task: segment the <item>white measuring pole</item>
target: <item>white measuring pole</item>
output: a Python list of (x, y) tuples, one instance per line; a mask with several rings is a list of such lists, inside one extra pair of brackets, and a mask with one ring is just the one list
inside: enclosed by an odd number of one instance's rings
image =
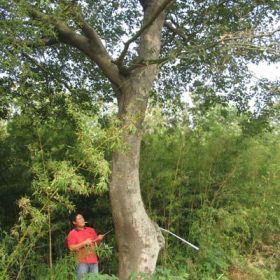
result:
[(173, 233), (168, 230), (167, 230), (163, 228), (159, 227), (161, 230), (166, 232), (172, 235), (177, 238), (183, 242), (187, 244), (193, 248), (197, 250), (198, 250), (200, 249), (196, 246), (192, 244), (184, 239)]

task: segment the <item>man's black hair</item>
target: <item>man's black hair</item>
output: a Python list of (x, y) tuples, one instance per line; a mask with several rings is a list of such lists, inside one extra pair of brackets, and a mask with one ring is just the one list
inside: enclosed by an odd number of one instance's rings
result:
[(69, 219), (71, 223), (71, 224), (76, 221), (77, 214), (78, 215), (82, 213), (75, 211), (77, 212), (74, 212), (70, 213), (69, 218)]

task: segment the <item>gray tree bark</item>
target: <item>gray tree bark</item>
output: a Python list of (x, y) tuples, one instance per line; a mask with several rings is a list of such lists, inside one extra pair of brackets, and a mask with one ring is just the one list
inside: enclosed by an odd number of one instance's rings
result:
[[(139, 181), (139, 163), (141, 139), (141, 126), (144, 118), (148, 100), (147, 90), (149, 86), (145, 89), (140, 85), (147, 85), (148, 83), (140, 78), (142, 83), (133, 79), (128, 80), (118, 101), (119, 109), (119, 116), (122, 123), (123, 132), (122, 137), (124, 148), (113, 153), (112, 179), (110, 186), (110, 194), (112, 210), (118, 247), (119, 273), (119, 278), (123, 280), (128, 278), (131, 272), (143, 272), (151, 274), (155, 269), (158, 254), (164, 243), (164, 240), (157, 226), (151, 221), (146, 212), (142, 200)], [(128, 127), (136, 129), (130, 133)]]
[[(115, 92), (118, 97), (119, 117), (122, 123), (123, 131), (122, 137), (123, 137), (124, 150), (120, 150), (113, 153), (112, 178), (110, 186), (110, 196), (118, 246), (119, 274), (119, 279), (126, 280), (132, 272), (142, 272), (150, 274), (154, 272), (159, 252), (164, 244), (164, 239), (157, 225), (153, 223), (147, 214), (142, 200), (139, 181), (139, 165), (141, 138), (141, 129), (144, 118), (150, 92), (152, 88), (154, 80), (157, 74), (157, 66), (151, 65), (133, 71), (129, 77), (123, 79), (121, 85)], [(141, 61), (156, 59), (159, 57), (161, 42), (161, 32), (165, 15), (162, 11), (150, 26), (141, 34), (138, 58)], [(163, 2), (157, 3), (157, 5), (155, 0), (152, 5), (145, 7), (145, 15), (143, 25), (147, 24)], [(132, 133), (126, 128), (132, 126), (136, 129)]]

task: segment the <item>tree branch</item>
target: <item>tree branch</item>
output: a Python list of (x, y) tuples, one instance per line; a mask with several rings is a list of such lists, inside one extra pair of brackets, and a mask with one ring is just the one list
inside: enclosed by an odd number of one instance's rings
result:
[[(193, 48), (197, 50), (201, 48), (206, 49), (210, 49), (215, 47), (219, 45), (224, 45), (228, 42), (233, 42), (232, 46), (237, 46), (243, 47), (247, 49), (256, 49), (260, 48), (260, 49), (264, 48), (271, 51), (276, 51), (271, 48), (269, 50), (269, 46), (259, 46), (247, 44), (240, 44), (239, 40), (244, 40), (242, 39), (250, 40), (260, 38), (272, 37), (275, 33), (280, 32), (280, 27), (270, 32), (264, 32), (256, 34), (252, 32), (248, 33), (240, 32), (236, 34), (228, 34), (221, 36), (219, 40), (207, 47), (203, 46), (204, 45), (198, 46), (193, 46)], [(156, 59), (143, 59), (135, 62), (128, 67), (122, 67), (121, 70), (124, 74), (128, 74), (132, 71), (138, 68), (156, 64), (161, 65), (187, 54), (188, 52), (184, 51), (184, 48), (177, 47), (177, 48), (172, 50), (170, 53), (163, 57)], [(181, 32), (177, 34), (177, 32), (181, 30), (176, 29), (170, 24), (172, 28), (172, 32), (174, 28), (175, 30), (177, 35), (181, 36), (184, 40), (188, 40), (188, 36)]]
[(142, 60), (136, 63), (135, 63), (128, 67), (123, 70), (124, 71), (128, 73), (129, 73), (134, 70), (140, 67), (144, 67), (157, 64), (157, 65), (162, 64), (171, 60), (172, 59), (174, 59), (174, 57), (173, 57), (168, 56), (157, 59), (149, 60)]
[(26, 46), (32, 48), (47, 46), (51, 46), (55, 45), (59, 43), (59, 40), (56, 38), (50, 38), (42, 37), (38, 42), (29, 40), (16, 40), (15, 43), (17, 44)]
[(124, 48), (119, 57), (116, 61), (115, 63), (119, 66), (121, 66), (123, 62), (125, 56), (131, 43), (135, 41), (148, 27), (150, 27), (157, 18), (165, 9), (170, 3), (174, 1), (175, 0), (165, 0), (160, 6), (153, 16), (150, 19), (141, 29), (136, 32), (134, 36), (127, 41), (124, 46)]
[(33, 63), (37, 65), (43, 72), (49, 75), (55, 80), (56, 80), (60, 83), (64, 85), (66, 89), (68, 89), (69, 92), (73, 92), (73, 90), (71, 86), (66, 83), (63, 79), (56, 77), (58, 76), (54, 74), (49, 71), (44, 67), (35, 59), (28, 54), (24, 52), (21, 54)]
[(176, 35), (178, 35), (180, 37), (187, 43), (189, 42), (189, 36), (187, 35), (179, 29), (174, 27), (170, 22), (166, 21), (164, 22), (164, 26), (168, 28), (170, 31)]
[(275, 33), (280, 32), (280, 28), (278, 28), (274, 30), (269, 32), (265, 32), (255, 33), (251, 30), (242, 32), (231, 33), (225, 34), (220, 36), (219, 42), (223, 43), (227, 41), (241, 40), (246, 39), (247, 41), (250, 40), (260, 38), (272, 37)]
[(117, 66), (113, 64), (110, 56), (107, 52), (100, 39), (98, 35), (83, 19), (81, 15), (78, 16), (81, 26), (82, 30), (86, 36), (77, 33), (72, 29), (64, 22), (59, 20), (51, 15), (46, 15), (34, 9), (30, 9), (29, 13), (32, 18), (53, 26), (58, 35), (58, 39), (59, 41), (72, 46), (78, 49), (86, 55), (92, 60), (100, 67), (104, 74), (109, 80), (115, 84), (120, 85), (120, 79), (119, 72)]
[(92, 44), (97, 50), (98, 47), (98, 51), (104, 56), (108, 58), (106, 59), (112, 60), (111, 56), (110, 56), (96, 31), (87, 23), (82, 15), (81, 10), (77, 3), (75, 1), (71, 1), (71, 3), (68, 2), (70, 1), (60, 0), (69, 6), (69, 5), (74, 9), (71, 13), (75, 22), (81, 29), (84, 35), (89, 39)]
[(129, 73), (134, 70), (140, 67), (144, 67), (152, 65), (162, 65), (168, 62), (180, 57), (180, 55), (184, 54), (185, 56), (186, 52), (182, 52), (182, 48), (178, 48), (173, 50), (170, 53), (163, 57), (156, 59), (147, 59), (145, 60), (143, 59), (139, 61), (134, 63), (128, 67), (123, 67), (124, 74), (125, 73)]

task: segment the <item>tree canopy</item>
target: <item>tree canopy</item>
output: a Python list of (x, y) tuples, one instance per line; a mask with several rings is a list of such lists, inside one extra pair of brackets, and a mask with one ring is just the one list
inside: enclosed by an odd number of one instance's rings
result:
[[(143, 9), (149, 5), (149, 1), (78, 1), (2, 1), (1, 16), (1, 55), (2, 72), (9, 74), (10, 86), (15, 83), (19, 92), (22, 79), (33, 84), (33, 94), (43, 86), (47, 86), (48, 90), (65, 90), (81, 101), (89, 100), (94, 102), (98, 99), (113, 101), (113, 91), (106, 77), (114, 81), (113, 75), (108, 69), (127, 75), (152, 63), (158, 64), (161, 68), (155, 87), (155, 99), (163, 102), (168, 99), (178, 100), (178, 96), (186, 91), (197, 92), (203, 86), (214, 95), (226, 91), (229, 98), (240, 102), (244, 97), (243, 89), (251, 78), (248, 72), (248, 62), (257, 63), (261, 61), (272, 62), (279, 62), (279, 1), (166, 1), (153, 13), (154, 18), (163, 8), (168, 7), (168, 13), (163, 26), (160, 56), (154, 61), (140, 56), (139, 51), (140, 34), (145, 31), (145, 26), (153, 23), (153, 19), (142, 25)], [(80, 48), (86, 47), (82, 40), (89, 40), (94, 34), (99, 38), (91, 51)], [(100, 52), (107, 62), (102, 64), (97, 58)], [(93, 59), (95, 64), (90, 63)]]

